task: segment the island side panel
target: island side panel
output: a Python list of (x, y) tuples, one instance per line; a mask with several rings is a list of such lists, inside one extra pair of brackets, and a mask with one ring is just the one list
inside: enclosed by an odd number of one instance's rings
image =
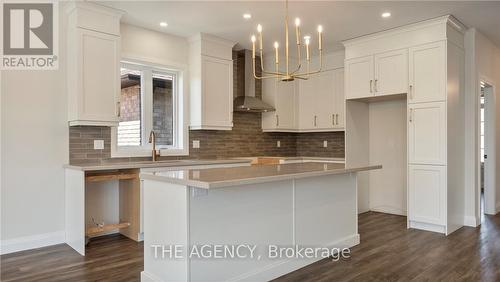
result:
[(256, 252), (262, 255), (260, 260), (253, 259), (203, 260), (191, 259), (191, 281), (239, 281), (243, 280), (258, 281), (270, 280), (287, 272), (277, 272), (272, 269), (279, 265), (287, 262), (286, 260), (268, 259), (267, 253), (269, 245), (293, 246), (293, 180), (286, 180), (266, 183), (245, 185), (214, 189), (208, 190), (206, 194), (199, 193), (190, 199), (190, 239), (192, 245), (215, 244), (233, 245), (244, 244), (258, 245)]
[(353, 246), (359, 244), (359, 236), (357, 228), (357, 200), (356, 173), (347, 174), (330, 175), (311, 178), (297, 179), (295, 182), (295, 224), (296, 244), (300, 246), (325, 247), (341, 248)]
[(166, 247), (176, 245), (185, 246), (189, 246), (188, 229), (189, 207), (189, 190), (186, 186), (164, 182), (149, 180), (144, 180), (144, 270), (141, 274), (141, 281), (189, 281), (189, 266), (186, 257), (180, 259), (168, 258), (155, 258), (155, 249), (151, 246), (156, 245), (162, 245)]
[(66, 243), (75, 250), (82, 255), (85, 255), (85, 175), (84, 171), (71, 169), (65, 169), (65, 227)]

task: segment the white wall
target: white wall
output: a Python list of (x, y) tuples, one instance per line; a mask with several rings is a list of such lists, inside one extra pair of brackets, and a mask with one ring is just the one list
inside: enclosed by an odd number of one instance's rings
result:
[(162, 65), (184, 67), (188, 65), (188, 56), (189, 46), (186, 38), (176, 36), (149, 30), (125, 24), (121, 24), (120, 31), (122, 39), (122, 57), (130, 59), (154, 63)]
[[(496, 123), (500, 125), (500, 48), (496, 46), (487, 38), (475, 29), (470, 29), (466, 35), (466, 87), (467, 91), (466, 96), (466, 115), (465, 119), (466, 129), (466, 166), (465, 170), (466, 186), (465, 212), (466, 224), (474, 226), (479, 224), (480, 212), (478, 202), (479, 183), (480, 179), (478, 164), (480, 155), (477, 151), (479, 144), (477, 140), (479, 116), (478, 110), (479, 85), (480, 79), (485, 79), (496, 85), (497, 89), (495, 94), (496, 106)], [(500, 131), (496, 130), (496, 167), (496, 174), (500, 176)], [(500, 177), (495, 180), (496, 193), (497, 211), (500, 209)]]
[(64, 172), (62, 167), (68, 160), (68, 133), (66, 100), (64, 79), (65, 61), (64, 24), (61, 20), (59, 47), (60, 69), (55, 71), (2, 71), (1, 80), (1, 154), (1, 235), (2, 252), (10, 248), (14, 248), (25, 240), (38, 240), (56, 242), (64, 240)]

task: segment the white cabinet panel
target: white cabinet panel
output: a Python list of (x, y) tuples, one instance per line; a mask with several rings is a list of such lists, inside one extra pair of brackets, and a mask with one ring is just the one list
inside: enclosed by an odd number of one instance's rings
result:
[(446, 167), (444, 166), (416, 165), (409, 165), (409, 221), (416, 221), (424, 223), (441, 225), (445, 224), (446, 206)]
[(429, 103), (409, 104), (409, 111), (409, 163), (414, 164), (427, 164), (446, 165), (446, 138), (447, 134), (446, 121), (446, 106), (444, 102), (437, 102), (435, 103)]
[(345, 87), (346, 99), (352, 99), (370, 97), (374, 95), (373, 85), (374, 81), (374, 56), (369, 56), (348, 60), (346, 61), (345, 66)]
[(375, 55), (374, 59), (375, 71), (374, 90), (377, 96), (407, 93), (408, 89), (408, 52), (407, 48), (402, 50), (397, 50)]
[(312, 94), (316, 97), (314, 97), (316, 122), (315, 127), (321, 129), (332, 129), (335, 125), (336, 104), (335, 81), (335, 74), (333, 70), (320, 73), (316, 78), (316, 91)]
[(319, 88), (317, 85), (317, 78), (314, 76), (307, 80), (303, 80), (299, 81), (298, 108), (299, 115), (298, 120), (298, 128), (301, 130), (307, 130), (315, 128), (315, 116), (317, 115), (316, 108), (316, 93)]
[(296, 82), (277, 82), (276, 108), (277, 127), (281, 129), (293, 129), (295, 126), (295, 104), (296, 86)]
[(410, 82), (409, 97), (409, 103), (415, 103), (441, 101), (446, 101), (446, 42), (439, 42), (411, 48), (409, 52), (409, 78)]
[(334, 94), (335, 96), (334, 105), (335, 109), (334, 111), (335, 117), (334, 124), (334, 128), (343, 129), (345, 126), (344, 120), (345, 120), (345, 104), (344, 81), (344, 68), (340, 69), (334, 70), (335, 90)]
[(202, 56), (202, 112), (202, 124), (205, 126), (211, 127), (232, 128), (232, 123), (233, 84), (233, 62), (229, 60), (220, 59), (206, 56)]
[(120, 89), (120, 37), (79, 28), (73, 28), (68, 40), (75, 40), (69, 43), (69, 52), (73, 57), (68, 60), (68, 95), (70, 96), (68, 100), (69, 112), (68, 114), (70, 125), (116, 125), (119, 120), (118, 113)]

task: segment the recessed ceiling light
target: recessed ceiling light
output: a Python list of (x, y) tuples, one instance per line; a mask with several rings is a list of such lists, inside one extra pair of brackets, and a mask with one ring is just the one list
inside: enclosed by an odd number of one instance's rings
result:
[(166, 22), (160, 22), (160, 26), (163, 27), (167, 27), (168, 25), (168, 23)]
[(388, 18), (391, 17), (391, 13), (389, 12), (384, 12), (384, 14), (383, 12), (381, 16), (384, 18)]
[(243, 18), (246, 19), (251, 19), (252, 15), (249, 13), (245, 13), (244, 15), (243, 13)]

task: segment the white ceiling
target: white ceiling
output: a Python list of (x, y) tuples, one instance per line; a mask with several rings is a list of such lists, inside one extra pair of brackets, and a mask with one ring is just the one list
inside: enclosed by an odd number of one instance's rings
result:
[[(452, 14), (468, 27), (475, 27), (493, 41), (496, 45), (500, 47), (500, 1), (391, 1), (387, 2), (371, 1), (360, 2), (356, 1), (295, 1), (291, 0), (289, 4), (291, 32), (294, 37), (293, 22), (294, 17), (300, 17), (302, 24), (302, 35), (311, 34), (316, 41), (316, 25), (321, 24), (324, 29), (324, 43), (330, 50), (338, 50), (342, 48), (340, 41), (448, 14)], [(264, 42), (267, 48), (271, 48), (274, 41), (284, 42), (283, 22), (284, 16), (284, 1), (99, 1), (99, 3), (126, 11), (123, 21), (127, 23), (171, 34), (187, 37), (201, 31), (240, 43), (238, 47), (251, 48), (250, 37), (255, 32), (255, 28), (258, 23), (262, 24), (264, 29)], [(392, 17), (385, 19), (381, 18), (381, 13), (386, 11), (392, 12)], [(247, 12), (252, 14), (252, 19), (244, 20), (242, 15)], [(163, 28), (158, 25), (163, 21), (167, 22), (169, 27)]]

